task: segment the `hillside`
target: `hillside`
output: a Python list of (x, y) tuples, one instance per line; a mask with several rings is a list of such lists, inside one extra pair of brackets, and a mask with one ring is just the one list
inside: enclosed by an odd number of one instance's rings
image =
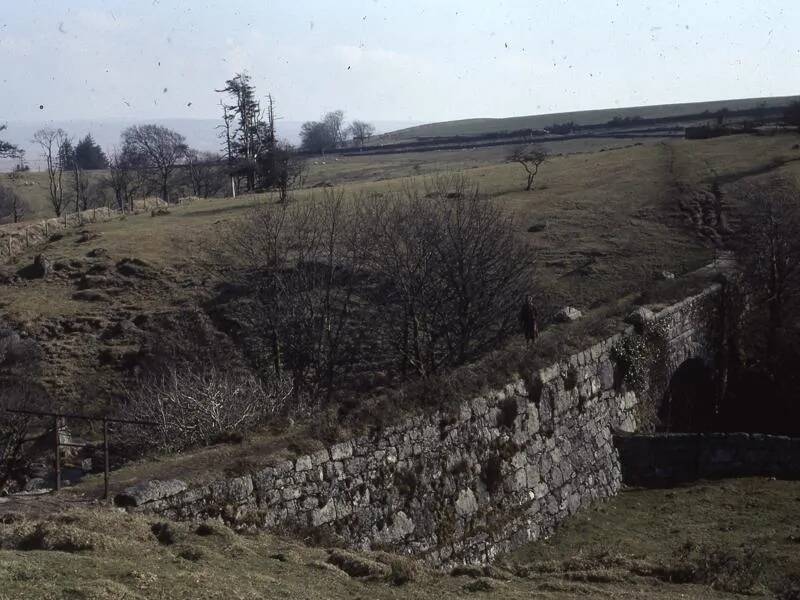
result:
[(393, 143), (424, 138), (476, 135), (526, 129), (545, 129), (555, 124), (573, 122), (580, 126), (604, 124), (617, 117), (632, 119), (638, 117), (645, 119), (655, 119), (674, 117), (677, 122), (685, 115), (695, 115), (706, 112), (713, 113), (722, 109), (727, 109), (733, 111), (755, 109), (762, 105), (767, 108), (784, 106), (797, 100), (800, 96), (740, 99), (687, 103), (566, 112), (503, 118), (483, 118), (467, 119), (426, 124), (390, 132), (373, 140), (375, 144)]
[[(342, 183), (347, 194), (386, 194), (409, 185), (426, 186), (425, 178), (410, 180), (405, 176), (464, 171), (480, 190), (516, 216), (518, 233), (537, 253), (537, 265), (532, 285), (546, 319), (557, 309), (569, 304), (585, 312), (585, 329), (620, 327), (621, 302), (630, 302), (654, 284), (654, 274), (666, 270), (682, 275), (710, 261), (717, 237), (706, 193), (715, 179), (728, 183), (761, 173), (777, 172), (797, 176), (796, 135), (771, 136), (734, 136), (712, 140), (654, 143), (557, 156), (545, 165), (532, 193), (522, 192), (523, 172), (497, 152), (439, 152), (434, 156), (347, 157), (313, 166), (309, 180)], [(270, 195), (204, 200), (174, 208), (162, 216), (135, 215), (70, 231), (41, 248), (33, 248), (0, 271), (0, 310), (7, 325), (38, 343), (42, 354), (40, 380), (62, 407), (93, 412), (114, 409), (124, 391), (167, 351), (182, 354), (212, 352), (239, 365), (247, 363), (244, 350), (215, 316), (220, 289), (231, 273), (216, 251), (225, 232), (257, 204), (274, 201)], [(17, 276), (41, 251), (54, 263), (53, 275), (45, 280)], [(296, 193), (296, 202), (325, 193), (313, 187)]]
[(799, 483), (758, 478), (701, 483), (671, 490), (630, 490), (569, 519), (551, 539), (531, 544), (484, 567), (464, 567), (449, 574), (430, 570), (409, 559), (378, 552), (367, 555), (305, 546), (299, 542), (252, 531), (237, 533), (217, 523), (168, 523), (99, 507), (74, 509), (45, 517), (34, 513), (4, 514), (0, 520), (0, 600), (90, 598), (94, 600), (131, 598), (152, 599), (305, 598), (309, 599), (384, 598), (454, 599), (463, 597), (559, 600), (578, 597), (641, 598), (795, 598), (798, 591)]

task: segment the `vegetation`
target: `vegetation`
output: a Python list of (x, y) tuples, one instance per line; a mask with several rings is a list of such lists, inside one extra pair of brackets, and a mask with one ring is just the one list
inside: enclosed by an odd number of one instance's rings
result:
[(29, 209), (27, 204), (24, 199), (20, 197), (16, 190), (12, 187), (0, 184), (0, 223), (9, 221), (13, 223), (17, 223), (24, 218)]
[(263, 424), (276, 414), (283, 411), (285, 403), (291, 393), (291, 382), (276, 380), (267, 385), (252, 376), (221, 372), (211, 365), (203, 372), (194, 372), (172, 367), (147, 376), (142, 385), (131, 390), (125, 403), (123, 415), (128, 419), (156, 423), (157, 440), (153, 438), (153, 429), (133, 427), (128, 430), (129, 441), (140, 449), (156, 447), (163, 451), (174, 452), (219, 441), (225, 436), (249, 430)]
[(66, 166), (63, 151), (65, 144), (68, 140), (66, 132), (61, 129), (44, 128), (37, 131), (34, 135), (34, 140), (40, 147), (45, 161), (49, 187), (49, 200), (56, 217), (60, 216), (65, 207), (64, 193), (63, 174)]
[(745, 479), (701, 484), (669, 490), (632, 490), (567, 520), (553, 537), (527, 546), (484, 567), (460, 567), (449, 574), (430, 570), (410, 559), (381, 552), (360, 553), (307, 547), (297, 542), (261, 533), (236, 533), (218, 523), (169, 523), (103, 509), (76, 509), (49, 516), (23, 513), (0, 522), (0, 594), (9, 598), (175, 598), (354, 598), (463, 598), (469, 595), (484, 598), (523, 599), (534, 597), (557, 600), (579, 597), (715, 598), (789, 597), (796, 592), (798, 523), (798, 482)]
[(181, 134), (159, 125), (148, 124), (131, 126), (122, 133), (122, 151), (125, 156), (125, 161), (141, 171), (143, 176), (151, 175), (156, 181), (163, 200), (167, 203), (170, 199), (169, 190), (171, 177), (188, 150), (185, 140)]
[[(0, 139), (0, 157), (13, 157), (18, 155), (19, 151), (18, 147), (10, 143)], [(0, 124), (0, 132), (4, 131), (8, 126), (5, 124)]]
[(546, 151), (540, 147), (533, 146), (529, 147), (516, 147), (508, 157), (508, 161), (520, 164), (524, 169), (527, 175), (527, 183), (524, 191), (530, 191), (540, 166), (547, 160), (548, 156)]
[(377, 198), (346, 198), (342, 193), (328, 193), (323, 201), (310, 201), (288, 207), (259, 206), (243, 224), (223, 233), (224, 247), (231, 257), (226, 263), (244, 262), (242, 286), (256, 281), (255, 304), (250, 298), (231, 307), (232, 319), (245, 320), (256, 340), (253, 354), (267, 356), (273, 373), (290, 370), (297, 391), (322, 387), (330, 395), (345, 385), (343, 377), (368, 358), (380, 360), (389, 382), (412, 374), (423, 377), (477, 358), (483, 353), (499, 346), (516, 326), (515, 309), (530, 280), (531, 253), (516, 237), (514, 220), (462, 180), (451, 182), (439, 180), (433, 190), (423, 197), (419, 190)]

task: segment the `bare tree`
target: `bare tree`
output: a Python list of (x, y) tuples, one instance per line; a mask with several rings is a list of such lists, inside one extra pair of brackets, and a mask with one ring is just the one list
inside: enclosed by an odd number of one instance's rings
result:
[(297, 154), (295, 148), (289, 144), (284, 143), (276, 146), (273, 164), (276, 171), (274, 178), (274, 187), (278, 190), (279, 202), (284, 203), (289, 200), (289, 192), (297, 186), (301, 186), (307, 172), (308, 166), (306, 160)]
[(242, 284), (254, 294), (231, 318), (242, 326), (243, 334), (268, 342), (254, 342), (253, 356), (271, 356), (273, 371), (290, 370), (297, 390), (327, 390), (327, 398), (346, 385), (364, 364), (379, 364), (394, 377), (398, 374), (428, 376), (455, 365), (462, 364), (501, 344), (517, 327), (518, 302), (530, 286), (531, 251), (517, 238), (514, 220), (462, 179), (436, 182), (434, 194), (414, 190), (383, 198), (345, 198), (341, 192), (329, 192), (325, 199), (289, 205), (260, 205), (244, 222), (231, 225), (224, 235), (225, 250), (241, 269)]
[(130, 126), (122, 134), (123, 152), (130, 157), (132, 163), (141, 165), (153, 173), (158, 181), (162, 200), (169, 202), (169, 190), (170, 178), (185, 155), (187, 148), (184, 136), (163, 126), (152, 124)]
[(433, 193), (422, 195), (415, 189), (380, 203), (373, 202), (366, 205), (369, 212), (370, 267), (386, 283), (375, 302), (386, 302), (382, 313), (389, 330), (387, 337), (398, 345), (403, 373), (408, 368), (422, 376), (434, 373), (445, 367), (462, 364), (497, 346), (516, 329), (519, 298), (528, 290), (533, 259), (531, 252), (517, 237), (514, 219), (485, 198), (463, 178), (436, 180)]
[(186, 154), (186, 168), (193, 195), (204, 198), (217, 195), (224, 192), (227, 176), (225, 170), (224, 159), (216, 153), (202, 152), (190, 148)]
[(115, 149), (110, 156), (109, 163), (108, 176), (106, 182), (109, 188), (113, 191), (117, 206), (123, 212), (133, 210), (133, 201), (137, 191), (137, 177), (135, 171), (135, 167), (131, 162), (130, 157), (126, 154)]
[(61, 215), (65, 207), (64, 200), (63, 173), (65, 167), (64, 158), (61, 151), (64, 145), (69, 139), (64, 129), (42, 128), (35, 133), (32, 141), (40, 146), (43, 159), (45, 160), (49, 187), (49, 200), (57, 217)]
[(64, 169), (68, 170), (72, 173), (75, 212), (88, 209), (88, 203), (87, 193), (88, 185), (88, 179), (70, 139), (66, 139), (62, 144), (59, 153), (59, 159)]
[(20, 336), (16, 331), (6, 326), (0, 320), (0, 416), (0, 486), (0, 493), (6, 487), (10, 479), (19, 477), (26, 462), (24, 444), (36, 422), (30, 415), (7, 413), (8, 409), (22, 408), (30, 410), (51, 408), (46, 391), (35, 383), (40, 375), (41, 350), (34, 340)]
[(326, 113), (323, 117), (321, 121), (311, 121), (303, 123), (300, 134), (301, 140), (301, 148), (306, 151), (323, 153), (343, 146), (346, 132), (344, 125), (344, 114), (342, 110), (337, 110)]
[(356, 212), (340, 192), (329, 191), (323, 199), (288, 205), (265, 205), (257, 207), (243, 223), (237, 223), (224, 233), (224, 246), (231, 256), (247, 269), (249, 284), (257, 289), (258, 305), (248, 308), (246, 317), (252, 321), (249, 327), (270, 341), (268, 351), (273, 359), (272, 371), (281, 372), (285, 369), (292, 373), (296, 392), (314, 391), (319, 387), (331, 394), (339, 376), (358, 355), (359, 333), (354, 325), (358, 317), (355, 307), (355, 292), (363, 274), (365, 252), (364, 231), (355, 221)]
[(363, 148), (366, 142), (371, 138), (375, 131), (375, 127), (371, 124), (365, 121), (355, 120), (349, 125), (348, 132), (352, 138), (354, 143)]
[(19, 222), (28, 211), (29, 208), (27, 204), (17, 193), (13, 188), (6, 186), (0, 185), (0, 220), (9, 219), (14, 223)]
[(742, 225), (734, 240), (738, 260), (741, 264), (748, 287), (753, 296), (755, 310), (765, 307), (767, 318), (766, 336), (768, 360), (772, 366), (776, 364), (781, 335), (789, 322), (800, 314), (800, 195), (794, 185), (783, 180), (773, 179), (765, 184), (740, 187), (737, 195), (743, 200)]
[(540, 167), (548, 158), (547, 152), (542, 148), (535, 146), (521, 146), (514, 149), (512, 153), (507, 157), (508, 162), (513, 162), (521, 164), (527, 173), (527, 182), (525, 190), (531, 191), (534, 180), (538, 173)]
[(292, 392), (290, 383), (284, 378), (274, 378), (267, 386), (251, 375), (243, 375), (211, 368), (202, 372), (175, 368), (143, 381), (128, 394), (123, 415), (128, 418), (156, 422), (158, 438), (153, 440), (152, 430), (132, 428), (128, 431), (134, 444), (147, 447), (155, 446), (162, 450), (174, 452), (197, 446), (213, 443), (225, 434), (245, 432), (265, 423), (271, 417), (281, 412)]

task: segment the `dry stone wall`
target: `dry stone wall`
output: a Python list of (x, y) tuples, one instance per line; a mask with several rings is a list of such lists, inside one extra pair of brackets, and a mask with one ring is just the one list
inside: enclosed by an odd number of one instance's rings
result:
[(626, 484), (641, 486), (667, 486), (692, 480), (752, 476), (769, 476), (783, 478), (800, 478), (800, 438), (771, 435), (740, 433), (660, 433), (641, 435), (626, 435), (615, 438), (615, 443), (620, 452), (623, 466), (623, 479)]
[(65, 214), (60, 217), (43, 220), (31, 224), (27, 223), (9, 224), (0, 226), (0, 262), (5, 262), (33, 247), (41, 244), (48, 240), (50, 235), (62, 230), (82, 226), (86, 224), (111, 220), (121, 214), (118, 210), (101, 207), (73, 213)]
[[(178, 519), (221, 518), (230, 523), (302, 532), (340, 540), (351, 547), (413, 553), (436, 565), (490, 561), (495, 555), (549, 534), (560, 521), (594, 501), (616, 494), (622, 483), (620, 459), (612, 438), (615, 432), (636, 432), (638, 395), (621, 384), (612, 359), (612, 349), (631, 329), (483, 396), (466, 401), (455, 408), (418, 416), (395, 426), (241, 476), (199, 487), (161, 486), (172, 491), (161, 496), (149, 488), (120, 497), (120, 504)], [(707, 328), (695, 321), (698, 306), (714, 306), (720, 288), (715, 287), (655, 316), (664, 320), (670, 347), (682, 356), (707, 347)]]

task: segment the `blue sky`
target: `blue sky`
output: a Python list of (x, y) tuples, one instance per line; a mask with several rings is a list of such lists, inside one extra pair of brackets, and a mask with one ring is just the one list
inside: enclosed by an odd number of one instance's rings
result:
[(496, 117), (583, 109), (800, 93), (800, 3), (796, 0), (653, 0), (443, 1), (401, 0), (325, 1), (307, 0), (200, 1), (156, 0), (0, 0), (0, 121), (64, 119), (217, 117), (219, 96), (213, 91), (238, 70), (249, 70), (260, 93), (273, 92), (281, 116), (289, 120), (307, 120), (339, 107), (351, 118), (429, 121), (474, 117)]

